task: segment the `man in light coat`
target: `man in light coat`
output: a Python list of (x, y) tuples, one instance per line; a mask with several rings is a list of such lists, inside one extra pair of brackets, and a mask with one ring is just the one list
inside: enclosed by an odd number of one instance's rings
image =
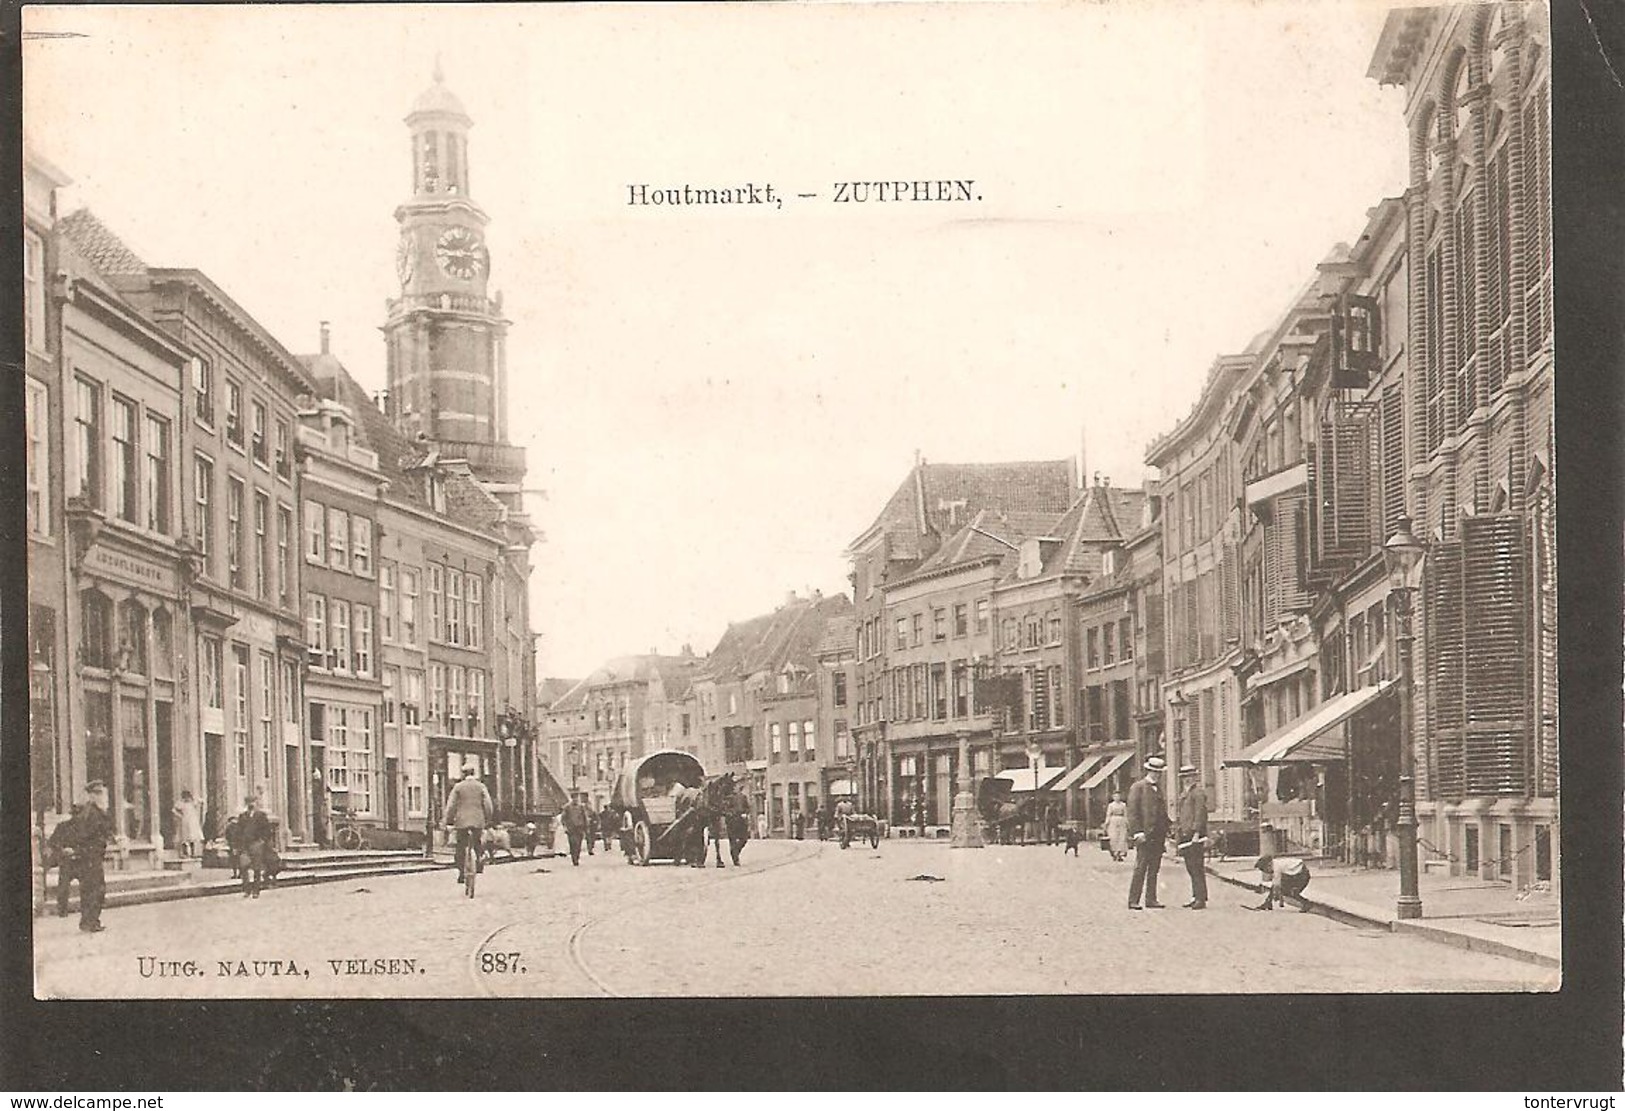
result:
[(484, 830), (494, 815), (494, 805), (488, 790), (478, 778), (478, 766), (471, 762), (462, 766), (463, 777), (448, 794), (443, 813), (443, 825), (456, 833), (455, 849), (459, 884), (464, 882), (464, 853), (471, 848), (475, 858), (477, 871), (483, 871), (480, 849)]
[(1140, 910), (1142, 890), (1145, 896), (1145, 907), (1160, 908), (1164, 905), (1157, 900), (1157, 880), (1169, 826), (1168, 812), (1158, 783), (1167, 763), (1160, 757), (1152, 756), (1145, 761), (1143, 777), (1131, 785), (1127, 801), (1127, 815), (1131, 842), (1135, 851), (1135, 864), (1130, 888), (1128, 905), (1131, 910)]

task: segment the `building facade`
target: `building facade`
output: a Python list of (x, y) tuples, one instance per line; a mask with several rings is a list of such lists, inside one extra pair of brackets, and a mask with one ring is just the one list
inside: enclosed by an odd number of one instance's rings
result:
[(1550, 37), (1545, 4), (1493, 4), (1397, 10), (1389, 15), (1369, 69), (1373, 79), (1405, 88), (1410, 177), (1405, 197), (1409, 371), (1403, 388), (1405, 496), (1417, 536), (1428, 543), (1417, 608), (1419, 698), (1413, 721), (1422, 848), (1454, 872), (1504, 880), (1518, 888), (1559, 876), (1555, 586), (1550, 103)]
[[(1005, 514), (1063, 514), (1074, 502), (1078, 483), (1072, 460), (983, 464), (931, 464), (917, 456), (914, 466), (872, 523), (847, 546), (854, 592), (855, 646), (852, 729), (859, 767), (859, 807), (896, 821), (894, 801), (900, 797), (896, 767), (888, 742), (887, 694), (889, 674), (886, 586), (916, 570), (949, 538), (987, 508)], [(915, 787), (926, 772), (915, 765)]]

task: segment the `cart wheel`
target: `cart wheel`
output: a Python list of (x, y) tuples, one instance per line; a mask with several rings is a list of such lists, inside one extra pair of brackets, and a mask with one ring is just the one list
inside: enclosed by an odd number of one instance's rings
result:
[(341, 828), (336, 839), (339, 848), (348, 851), (360, 850), (363, 846), (361, 834), (353, 827), (348, 826)]
[(880, 832), (877, 824), (870, 827), (868, 839), (873, 849), (878, 849), (880, 845)]
[(650, 830), (646, 822), (640, 821), (634, 826), (633, 835), (635, 861), (640, 866), (649, 866), (651, 859), (651, 837)]

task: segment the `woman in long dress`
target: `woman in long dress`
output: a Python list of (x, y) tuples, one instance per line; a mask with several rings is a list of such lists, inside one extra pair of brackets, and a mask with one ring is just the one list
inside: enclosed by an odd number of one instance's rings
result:
[(1128, 826), (1126, 805), (1120, 793), (1114, 793), (1106, 811), (1104, 827), (1109, 843), (1111, 856), (1115, 862), (1125, 860), (1128, 849)]
[(174, 810), (178, 820), (177, 837), (183, 856), (188, 857), (198, 856), (204, 839), (198, 805), (191, 792), (183, 789)]

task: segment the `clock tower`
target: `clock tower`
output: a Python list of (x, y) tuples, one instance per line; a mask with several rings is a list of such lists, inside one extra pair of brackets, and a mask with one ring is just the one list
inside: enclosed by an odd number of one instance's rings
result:
[(472, 123), (458, 98), (447, 89), (437, 60), (431, 85), (417, 98), (405, 119), (411, 141), (412, 197), (394, 211), (400, 230), (396, 251), (400, 295), (388, 301), (386, 322), (387, 414), (407, 432), (420, 432), (439, 445), (443, 457), (466, 459), (475, 475), (485, 482), (517, 488), (524, 475), (524, 449), (508, 444), (505, 339), (508, 322), (502, 315), (501, 295), (489, 291), (490, 257), (484, 237), (488, 216), (471, 197), (467, 136)]

